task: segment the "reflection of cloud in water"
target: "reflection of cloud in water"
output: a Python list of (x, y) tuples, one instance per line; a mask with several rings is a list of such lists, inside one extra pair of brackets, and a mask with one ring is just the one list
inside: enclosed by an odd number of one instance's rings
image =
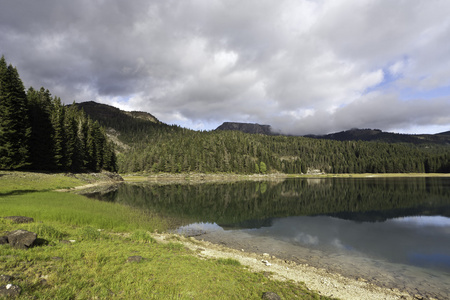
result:
[[(301, 216), (273, 219), (272, 226), (261, 229), (246, 230), (249, 234), (261, 236), (269, 236), (279, 240), (331, 253), (336, 251), (350, 252), (354, 255), (369, 257), (400, 263), (427, 265), (431, 267), (438, 267), (449, 272), (450, 266), (446, 263), (449, 257), (432, 255), (436, 253), (450, 253), (450, 227), (449, 218), (441, 217), (412, 217), (395, 219), (384, 222), (357, 222), (324, 216)], [(409, 253), (421, 253), (420, 259), (410, 260)], [(443, 260), (440, 264), (435, 261)]]
[(335, 239), (331, 242), (331, 246), (332, 245), (337, 248), (343, 250), (351, 250), (352, 247), (348, 246), (346, 246), (337, 238)]
[(294, 238), (294, 241), (304, 244), (311, 245), (317, 245), (319, 242), (319, 238), (315, 236), (312, 236), (308, 234), (301, 232)]
[(390, 221), (395, 222), (402, 224), (402, 223), (408, 226), (416, 226), (421, 227), (425, 226), (446, 227), (450, 227), (450, 218), (441, 216), (415, 216), (411, 217), (405, 217), (393, 219)]
[(184, 226), (177, 228), (176, 232), (180, 234), (195, 234), (195, 232), (200, 232), (207, 233), (205, 232), (223, 231), (223, 228), (218, 225), (215, 223), (206, 223), (200, 222), (202, 223), (195, 223)]

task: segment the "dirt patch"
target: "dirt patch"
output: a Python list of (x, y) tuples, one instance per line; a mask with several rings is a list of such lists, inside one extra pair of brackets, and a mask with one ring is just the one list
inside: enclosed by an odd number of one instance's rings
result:
[(266, 253), (261, 254), (228, 248), (224, 246), (197, 240), (192, 237), (188, 238), (179, 235), (171, 234), (153, 234), (154, 238), (160, 242), (178, 241), (191, 250), (200, 258), (230, 258), (238, 260), (241, 264), (247, 266), (251, 270), (257, 272), (264, 272), (274, 279), (281, 280), (292, 280), (296, 282), (304, 282), (309, 289), (325, 296), (336, 297), (342, 299), (352, 299), (356, 300), (367, 299), (416, 299), (407, 293), (399, 290), (382, 288), (375, 285), (363, 279), (357, 280), (345, 277), (337, 273), (331, 272), (325, 269), (316, 268), (307, 264), (300, 264), (290, 261), (279, 259)]

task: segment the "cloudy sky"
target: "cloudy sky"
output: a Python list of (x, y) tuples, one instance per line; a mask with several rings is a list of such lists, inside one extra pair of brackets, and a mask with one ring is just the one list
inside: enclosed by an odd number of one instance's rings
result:
[(271, 124), (274, 129), (293, 134), (327, 133), (354, 128), (376, 128), (388, 131), (415, 133), (435, 133), (450, 130), (450, 1), (446, 0), (145, 0), (125, 1), (121, 0), (0, 0), (0, 52), (8, 62), (16, 66), (26, 87), (44, 87), (67, 103), (93, 100), (125, 109), (150, 112), (163, 122), (199, 130), (211, 130), (225, 121)]

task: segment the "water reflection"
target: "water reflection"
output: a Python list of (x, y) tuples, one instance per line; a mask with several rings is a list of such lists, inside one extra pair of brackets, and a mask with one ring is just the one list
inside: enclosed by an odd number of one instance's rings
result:
[[(393, 282), (401, 282), (400, 287), (420, 288), (429, 291), (431, 295), (449, 295), (448, 282), (450, 274), (450, 178), (374, 178), (364, 179), (291, 179), (280, 182), (245, 182), (214, 184), (175, 184), (171, 185), (151, 184), (122, 184), (117, 190), (90, 196), (98, 199), (120, 203), (154, 211), (166, 216), (180, 220), (177, 224), (178, 232), (219, 242), (227, 239), (240, 247), (250, 247), (249, 243), (261, 243), (251, 250), (269, 252), (300, 260), (314, 261), (320, 266), (334, 267), (342, 273), (365, 277), (369, 276), (390, 287)], [(421, 267), (419, 272), (413, 267)]]
[(369, 223), (361, 223), (324, 216), (317, 217), (291, 217), (273, 220), (272, 227), (248, 230), (252, 235), (270, 236), (283, 241), (307, 247), (311, 247), (332, 253), (343, 251), (356, 252), (367, 257), (398, 263), (415, 265), (432, 268), (437, 268), (450, 272), (450, 237), (449, 233), (450, 227), (450, 218), (434, 217), (427, 217), (427, 223), (416, 222), (418, 218), (409, 218), (410, 222), (395, 220), (389, 220), (385, 222)]
[[(337, 253), (348, 255), (356, 255), (401, 264), (412, 265), (445, 271), (450, 273), (450, 218), (442, 217), (411, 217), (394, 219), (383, 222), (371, 222), (363, 223), (326, 216), (299, 216), (273, 219), (269, 227), (239, 230), (252, 236), (261, 237), (267, 237), (287, 243), (322, 251), (326, 254)], [(216, 224), (206, 223), (195, 223), (178, 228), (177, 233), (193, 236), (208, 232), (223, 232), (223, 228)]]
[(117, 190), (104, 194), (94, 194), (90, 196), (107, 201), (111, 201), (155, 211), (167, 216), (179, 219), (182, 225), (198, 222), (216, 223), (225, 228), (253, 228), (271, 225), (271, 218), (312, 215), (328, 215), (343, 219), (365, 222), (376, 222), (401, 217), (422, 215), (434, 216), (438, 215), (450, 217), (450, 178), (375, 178), (371, 179), (294, 179), (281, 182), (244, 182), (217, 184), (200, 184), (196, 185), (182, 184), (165, 185), (151, 184), (122, 184)]

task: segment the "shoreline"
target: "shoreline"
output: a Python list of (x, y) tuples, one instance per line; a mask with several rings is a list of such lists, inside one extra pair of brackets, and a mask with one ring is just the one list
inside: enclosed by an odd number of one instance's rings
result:
[(450, 177), (450, 173), (360, 173), (327, 174), (323, 173), (307, 174), (285, 174), (281, 173), (259, 174), (243, 174), (221, 173), (163, 173), (153, 174), (149, 174), (121, 174), (121, 175), (125, 182), (145, 182), (158, 183), (185, 182), (190, 183), (213, 182), (228, 182), (243, 181), (247, 180), (252, 181), (282, 181), (289, 178), (321, 179), (332, 178), (412, 178), (435, 177)]
[(277, 258), (266, 253), (260, 254), (252, 252), (241, 251), (227, 247), (222, 245), (196, 239), (193, 236), (188, 238), (177, 234), (161, 233), (163, 234), (152, 234), (155, 239), (160, 242), (169, 242), (175, 240), (194, 252), (194, 255), (202, 259), (215, 258), (229, 258), (238, 260), (241, 264), (247, 267), (254, 272), (261, 272), (265, 275), (277, 280), (288, 281), (301, 282), (305, 283), (308, 289), (316, 292), (321, 295), (326, 296), (352, 300), (368, 299), (424, 299), (418, 295), (412, 296), (407, 292), (396, 289), (389, 289), (378, 286), (363, 278), (356, 279), (350, 278), (323, 268), (318, 268), (306, 264), (300, 264), (290, 261)]

